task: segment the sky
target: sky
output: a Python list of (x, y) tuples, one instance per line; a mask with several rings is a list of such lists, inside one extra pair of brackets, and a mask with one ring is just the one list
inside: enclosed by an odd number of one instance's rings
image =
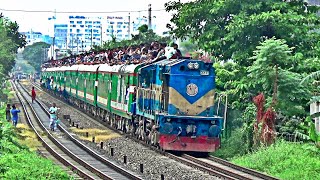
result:
[[(12, 21), (16, 21), (20, 27), (19, 31), (21, 32), (33, 30), (46, 34), (48, 33), (49, 23), (48, 18), (54, 15), (53, 11), (57, 12), (56, 17), (58, 22), (66, 18), (69, 14), (63, 14), (58, 12), (101, 12), (124, 11), (135, 11), (146, 10), (139, 12), (130, 12), (131, 17), (148, 16), (148, 4), (152, 5), (152, 15), (153, 16), (152, 22), (156, 24), (158, 33), (168, 30), (165, 27), (169, 21), (171, 16), (168, 12), (164, 11), (164, 4), (171, 0), (86, 0), (88, 1), (80, 0), (0, 0), (0, 13), (2, 12), (4, 16), (9, 18)], [(80, 15), (93, 17), (98, 16), (104, 17), (105, 16), (117, 16), (115, 15), (129, 16), (128, 12), (123, 13), (102, 13), (97, 14), (71, 13), (74, 15)], [(35, 13), (29, 12), (5, 11), (6, 10), (15, 10), (38, 11), (51, 11), (53, 12), (39, 12)], [(187, 2), (187, 0), (181, 0), (181, 2)], [(155, 11), (160, 10), (162, 11)]]

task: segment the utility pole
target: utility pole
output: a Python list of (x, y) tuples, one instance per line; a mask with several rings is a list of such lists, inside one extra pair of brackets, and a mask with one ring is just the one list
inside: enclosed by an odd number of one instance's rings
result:
[(91, 27), (91, 49), (93, 46), (93, 29)]
[(151, 20), (152, 18), (151, 14), (152, 10), (151, 5), (150, 3), (148, 6), (148, 28), (151, 29), (152, 29), (152, 24)]
[(71, 42), (72, 50), (71, 54), (73, 54), (73, 34), (71, 32), (70, 36), (71, 34)]
[(68, 45), (67, 36), (65, 39), (66, 45), (66, 49), (65, 47), (66, 51), (68, 49)]
[(100, 32), (101, 30), (100, 34), (101, 32), (101, 38), (100, 36), (101, 40), (100, 45), (101, 47), (103, 42), (102, 38), (103, 34), (102, 29), (102, 24), (100, 24), (100, 30), (101, 28)]
[(84, 48), (83, 44), (84, 42), (82, 39), (82, 54), (84, 51), (83, 47)]
[(77, 41), (77, 56), (79, 52), (78, 49), (78, 43), (79, 39), (78, 38), (78, 33), (76, 37)]
[(128, 39), (130, 39), (130, 37), (131, 31), (130, 33), (131, 29), (131, 21), (130, 23), (131, 20), (130, 13), (129, 11), (128, 22)]

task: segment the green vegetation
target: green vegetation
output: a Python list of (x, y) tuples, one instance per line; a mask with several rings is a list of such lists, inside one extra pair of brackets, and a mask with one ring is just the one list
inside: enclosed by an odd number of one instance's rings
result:
[(250, 168), (255, 169), (262, 172), (266, 172), (267, 174), (271, 174), (282, 179), (320, 179), (320, 174), (317, 172), (320, 172), (320, 151), (312, 145), (308, 144), (291, 143), (283, 141), (279, 141), (268, 147), (262, 147), (257, 151), (241, 157), (237, 157), (232, 160), (236, 164)]
[[(27, 131), (25, 129), (18, 127), (17, 129), (12, 126), (11, 123), (6, 121), (5, 112), (6, 105), (0, 107), (0, 179), (62, 179), (73, 179), (69, 175), (51, 161), (47, 159), (43, 158), (39, 156), (34, 152), (30, 151), (26, 145), (39, 145), (39, 143), (35, 142), (36, 137), (30, 133), (24, 133)], [(0, 90), (5, 95), (1, 98), (4, 102), (13, 97), (13, 92), (10, 91), (10, 83), (5, 83), (8, 88)], [(32, 142), (27, 136), (33, 136)], [(36, 150), (34, 146), (32, 150)], [(28, 141), (31, 144), (27, 144)], [(25, 143), (20, 143), (23, 141)]]
[(320, 23), (318, 15), (319, 7), (311, 5), (302, 0), (283, 1), (279, 0), (247, 0), (239, 2), (232, 0), (199, 0), (186, 3), (178, 1), (171, 1), (165, 4), (166, 10), (173, 13), (171, 23), (167, 25), (171, 30), (172, 35), (177, 38), (186, 39), (198, 47), (191, 48), (204, 50), (209, 53), (216, 69), (216, 84), (217, 90), (228, 94), (229, 102), (227, 128), (222, 140), (222, 148), (212, 154), (227, 159), (239, 158), (235, 162), (286, 179), (320, 179), (316, 174), (319, 169), (319, 157), (319, 152), (316, 147), (309, 144), (298, 144), (279, 142), (273, 145), (277, 136), (287, 140), (318, 144), (319, 140), (319, 134), (315, 133), (314, 124), (308, 119), (310, 102), (320, 101), (320, 85), (319, 81), (320, 75), (319, 43), (320, 35), (319, 31)]
[(24, 150), (16, 153), (5, 154), (1, 157), (0, 162), (0, 173), (1, 171), (0, 178), (3, 179), (19, 179), (23, 178), (32, 179), (72, 179), (65, 172), (61, 170), (61, 168), (55, 165), (49, 160), (40, 157), (34, 153)]
[(31, 152), (27, 147), (18, 143), (19, 139), (17, 139), (16, 134), (17, 132), (10, 123), (6, 122), (5, 117), (5, 107), (2, 107), (0, 111), (0, 158), (0, 179), (19, 179), (23, 177), (30, 179), (71, 179), (71, 177), (59, 167), (55, 165), (49, 160), (38, 156), (35, 152)]
[(40, 71), (41, 64), (43, 63), (45, 58), (44, 56), (45, 54), (46, 48), (49, 48), (50, 46), (49, 44), (42, 42), (37, 42), (29, 46), (25, 47), (25, 48), (22, 54), (23, 55), (23, 59), (25, 59), (35, 70)]
[(15, 52), (16, 54), (18, 47), (22, 47), (26, 44), (25, 39), (18, 31), (19, 26), (18, 26), (16, 22), (12, 22), (6, 18), (1, 14), (0, 15), (0, 79), (3, 79), (11, 70), (15, 63), (14, 58), (15, 60)]

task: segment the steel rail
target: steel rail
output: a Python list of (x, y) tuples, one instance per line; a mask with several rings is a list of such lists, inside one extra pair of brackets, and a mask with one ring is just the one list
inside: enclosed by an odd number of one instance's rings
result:
[[(27, 105), (23, 102), (23, 98), (24, 99), (18, 90), (15, 84), (11, 82), (12, 85), (15, 91), (16, 91), (17, 97), (19, 101), (22, 106), (23, 110), (25, 113), (26, 119), (28, 124), (32, 129), (35, 133), (38, 139), (42, 143), (43, 147), (45, 147), (47, 151), (59, 161), (66, 166), (71, 168), (72, 171), (77, 173), (80, 177), (87, 179), (91, 179), (94, 180), (94, 177), (93, 177), (89, 175), (78, 167), (70, 162), (60, 154), (52, 147), (46, 142), (35, 127), (32, 122), (32, 120), (29, 114), (26, 106), (28, 105), (29, 106), (28, 102)], [(27, 102), (29, 101), (24, 100)], [(30, 112), (33, 113), (33, 112), (34, 111)]]
[[(114, 131), (120, 133), (118, 134), (124, 135), (128, 138), (147, 147), (157, 152), (170, 158), (200, 170), (208, 173), (215, 176), (225, 179), (251, 179), (246, 176), (240, 175), (241, 174), (236, 174), (233, 172), (229, 170), (207, 163), (189, 155), (183, 154), (182, 156), (178, 156), (171, 153), (165, 152), (155, 147), (151, 146), (145, 142), (140, 140), (132, 136), (125, 134), (117, 129), (105, 123), (104, 123), (100, 120), (97, 121), (101, 123), (102, 123), (109, 128)], [(236, 165), (222, 159), (218, 160), (216, 160), (220, 158), (214, 158), (210, 157), (210, 161), (211, 160), (224, 166), (226, 166), (232, 168), (238, 172), (240, 171), (249, 175), (257, 177), (258, 179), (277, 180), (277, 178), (267, 175), (257, 171)], [(49, 95), (55, 98), (65, 104), (81, 111), (79, 108), (65, 103), (65, 102), (55, 95), (47, 92), (48, 91), (43, 91), (45, 92)], [(90, 114), (84, 113), (85, 114), (93, 119), (95, 119), (95, 117)], [(41, 87), (37, 84), (33, 83), (31, 83), (35, 85), (37, 89), (41, 89)]]
[[(110, 161), (104, 157), (96, 153), (95, 151), (88, 147), (77, 139), (69, 132), (64, 127), (59, 124), (58, 123), (58, 127), (67, 137), (81, 148), (94, 157), (102, 162), (116, 171), (121, 174), (131, 179), (136, 180), (142, 180), (142, 178), (134, 174)], [(36, 100), (39, 104), (41, 108), (45, 111), (49, 118), (49, 112), (44, 104), (40, 101), (36, 99)], [(21, 86), (26, 93), (30, 94), (26, 89), (25, 87)]]
[(234, 169), (240, 171), (257, 177), (260, 178), (267, 180), (278, 180), (278, 178), (272, 176), (256, 171), (255, 170), (240, 166), (232, 163), (223, 159), (212, 156), (210, 156), (206, 159), (212, 160), (210, 161), (216, 162), (218, 163)]

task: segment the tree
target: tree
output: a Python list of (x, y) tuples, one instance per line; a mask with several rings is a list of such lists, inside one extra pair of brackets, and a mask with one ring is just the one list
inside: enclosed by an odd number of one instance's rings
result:
[(0, 26), (2, 26), (2, 31), (5, 31), (8, 38), (10, 38), (13, 43), (15, 43), (14, 49), (11, 50), (14, 52), (19, 48), (21, 48), (25, 46), (26, 45), (25, 36), (18, 31), (19, 29), (19, 24), (18, 26), (17, 22), (13, 22), (3, 16), (1, 12), (0, 17)]
[(301, 52), (306, 56), (316, 56), (319, 51), (319, 44), (317, 40), (320, 36), (317, 30), (320, 24), (316, 14), (319, 8), (315, 6), (309, 5), (302, 0), (293, 0), (289, 1), (277, 0), (244, 0), (239, 3), (239, 1), (229, 0), (199, 0), (186, 3), (182, 3), (174, 1), (166, 3), (166, 10), (175, 12), (168, 27), (172, 29), (172, 33), (179, 38), (188, 38), (199, 45), (200, 48), (212, 53), (215, 56), (221, 60), (225, 60), (232, 59), (241, 65), (247, 66), (253, 64), (248, 58), (252, 56), (255, 48), (262, 40), (274, 37), (278, 39), (284, 39), (290, 47), (295, 47), (294, 52)]
[(18, 26), (16, 22), (12, 22), (10, 21), (1, 14), (0, 17), (0, 64), (2, 68), (1, 67), (0, 76), (0, 80), (8, 74), (13, 67), (15, 63), (14, 58), (15, 53), (16, 53), (18, 48), (24, 46), (25, 44), (25, 37), (22, 36), (18, 31), (19, 26)]
[(249, 73), (248, 77), (251, 81), (250, 88), (255, 89), (257, 94), (259, 91), (272, 98), (270, 98), (269, 102), (271, 107), (288, 115), (300, 115), (305, 113), (303, 106), (307, 101), (310, 96), (307, 90), (304, 86), (300, 84), (302, 77), (297, 73), (291, 71), (292, 65), (294, 60), (291, 53), (292, 53), (293, 48), (289, 48), (284, 40), (279, 40), (272, 38), (263, 42), (258, 46), (256, 51), (254, 51), (254, 55), (251, 59), (255, 60), (252, 66), (248, 67), (248, 71)]
[(23, 56), (25, 60), (27, 60), (29, 64), (35, 68), (35, 70), (39, 71), (42, 63), (43, 63), (44, 59), (45, 59), (44, 54), (45, 54), (44, 51), (45, 49), (50, 47), (50, 44), (49, 44), (42, 42), (37, 42), (29, 46), (26, 46), (23, 52)]
[[(318, 7), (306, 4), (303, 0), (293, 0), (289, 1), (275, 0), (246, 0), (242, 1), (224, 0), (199, 0), (186, 3), (182, 3), (174, 1), (166, 3), (166, 11), (175, 11), (171, 19), (171, 24), (167, 26), (172, 29), (172, 34), (178, 38), (187, 38), (191, 41), (199, 46), (199, 48), (211, 53), (218, 62), (215, 66), (217, 80), (222, 82), (217, 88), (222, 91), (227, 90), (233, 107), (243, 111), (258, 92), (267, 91), (263, 86), (252, 88), (252, 79), (248, 78), (248, 67), (254, 63), (255, 59), (249, 58), (254, 55), (254, 51), (261, 41), (274, 37), (277, 39), (283, 39), (289, 47), (293, 47), (292, 52), (292, 60), (284, 66), (291, 71), (283, 71), (278, 75), (290, 78), (290, 82), (295, 82), (301, 78), (301, 74), (310, 72), (320, 68), (318, 64), (314, 61), (318, 54), (320, 47), (318, 41), (320, 35), (318, 31), (320, 23), (317, 16)], [(285, 82), (281, 82), (285, 89), (289, 90), (292, 84)], [(228, 62), (228, 63), (220, 65), (219, 61)], [(304, 111), (303, 107), (299, 112)]]
[(133, 37), (129, 40), (127, 40), (117, 41), (115, 36), (113, 36), (111, 41), (105, 42), (102, 47), (96, 47), (92, 48), (96, 51), (98, 51), (104, 49), (113, 49), (113, 48), (129, 46), (134, 45), (138, 45), (142, 43), (150, 43), (154, 41), (164, 42), (168, 43), (170, 40), (170, 38), (168, 37), (162, 37), (157, 35), (152, 29), (148, 29), (148, 27), (147, 25), (143, 25), (138, 28), (139, 32), (138, 34), (134, 35), (131, 36)]

